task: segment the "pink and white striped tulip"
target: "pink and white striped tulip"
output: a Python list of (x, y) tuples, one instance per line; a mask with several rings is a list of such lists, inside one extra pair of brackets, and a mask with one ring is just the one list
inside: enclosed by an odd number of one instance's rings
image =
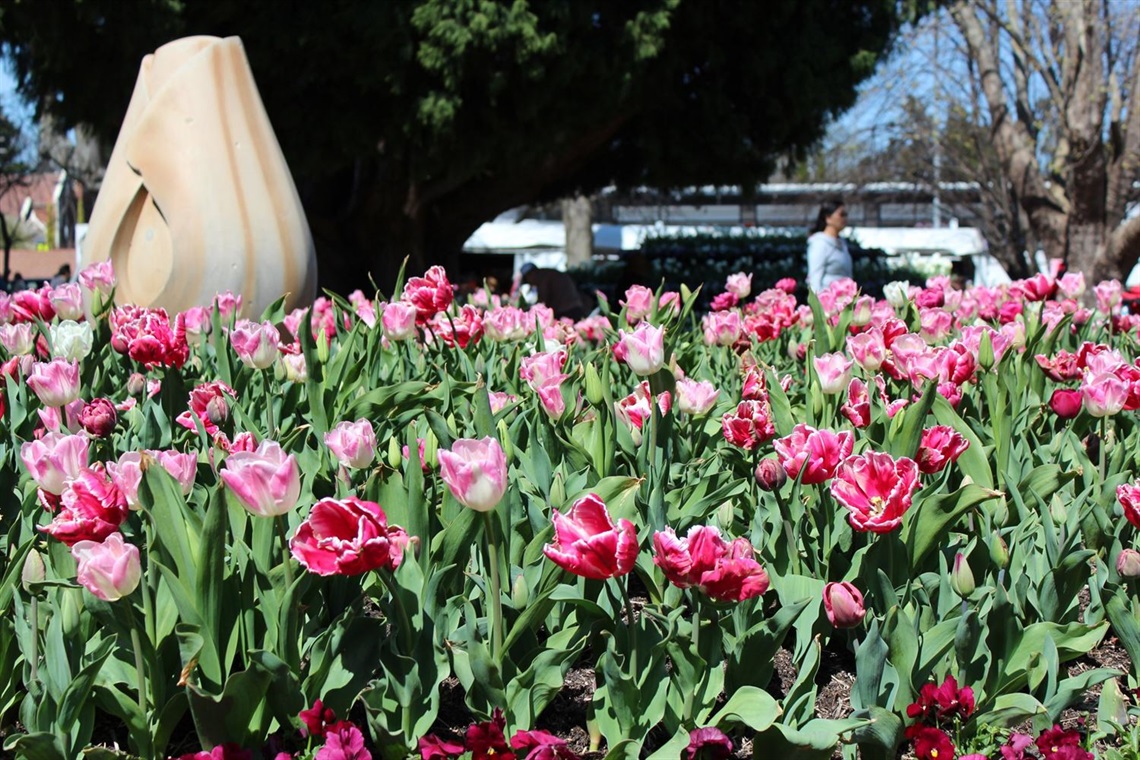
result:
[(248, 320), (239, 320), (230, 334), (230, 341), (242, 363), (248, 367), (260, 370), (270, 368), (278, 357), (280, 336), (275, 325), (269, 321), (258, 323)]
[(271, 517), (287, 513), (295, 507), (300, 495), (300, 474), (295, 455), (287, 455), (275, 441), (264, 441), (252, 452), (234, 452), (227, 457), (220, 474), (225, 484), (248, 511), (258, 516)]
[(821, 391), (826, 394), (837, 394), (845, 391), (851, 378), (852, 361), (848, 359), (845, 354), (836, 352), (814, 357), (812, 361), (819, 379)]
[(385, 305), (381, 317), (381, 324), (384, 335), (391, 341), (401, 341), (409, 339), (415, 336), (417, 310), (415, 306), (403, 301), (395, 301)]
[(647, 323), (642, 323), (631, 333), (619, 331), (619, 341), (623, 351), (625, 362), (637, 376), (646, 377), (655, 373), (661, 369), (664, 363), (663, 327), (655, 327)]
[(687, 378), (683, 378), (676, 381), (677, 401), (677, 409), (681, 412), (696, 416), (707, 414), (712, 409), (716, 402), (720, 392), (710, 381), (704, 380), (698, 381)]
[(49, 432), (39, 439), (26, 442), (21, 446), (20, 457), (29, 474), (39, 487), (50, 494), (57, 495), (62, 493), (67, 482), (75, 478), (88, 464), (88, 439), (80, 435), (63, 435), (53, 432)]
[(325, 435), (324, 441), (342, 466), (354, 469), (362, 469), (367, 467), (374, 461), (376, 452), (376, 439), (372, 423), (365, 419), (360, 419), (354, 422), (348, 421), (341, 422)]
[(725, 290), (731, 293), (741, 300), (746, 298), (751, 294), (752, 280), (752, 274), (746, 274), (742, 272), (730, 274), (727, 278)]
[(76, 400), (80, 393), (79, 366), (77, 362), (60, 359), (55, 359), (49, 362), (39, 362), (33, 366), (27, 382), (42, 403), (50, 407), (62, 407)]
[(501, 500), (507, 487), (507, 464), (505, 455), (498, 441), (490, 436), (482, 439), (460, 439), (455, 441), (450, 450), (440, 449), (437, 453), (441, 475), (458, 501), (467, 507), (480, 512), (491, 511)]
[(71, 548), (72, 555), (78, 564), (77, 581), (100, 600), (115, 601), (132, 593), (137, 587), (141, 579), (141, 566), (138, 548), (126, 542), (120, 533), (115, 532), (98, 542), (88, 540), (76, 542)]

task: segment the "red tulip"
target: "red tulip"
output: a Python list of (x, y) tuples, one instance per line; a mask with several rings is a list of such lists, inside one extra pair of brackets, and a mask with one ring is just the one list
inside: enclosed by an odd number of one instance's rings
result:
[(887, 453), (868, 452), (861, 455), (851, 456), (838, 467), (830, 487), (833, 497), (849, 510), (849, 522), (856, 531), (886, 533), (900, 527), (903, 514), (910, 508), (914, 491), (919, 487), (917, 463), (906, 457), (896, 460)]

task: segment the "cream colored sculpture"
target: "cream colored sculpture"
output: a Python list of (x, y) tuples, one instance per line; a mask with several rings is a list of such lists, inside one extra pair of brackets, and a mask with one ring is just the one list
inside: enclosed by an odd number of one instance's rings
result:
[(255, 85), (240, 39), (197, 36), (173, 41), (145, 58), (91, 218), (83, 249), (83, 264), (111, 259), (117, 278), (116, 301), (165, 308), (172, 313), (197, 305), (208, 306), (217, 292), (230, 290), (243, 296), (242, 316), (255, 317), (280, 296), (288, 293), (287, 308), (310, 304), (316, 291), (316, 262), (311, 234), (294, 184)]

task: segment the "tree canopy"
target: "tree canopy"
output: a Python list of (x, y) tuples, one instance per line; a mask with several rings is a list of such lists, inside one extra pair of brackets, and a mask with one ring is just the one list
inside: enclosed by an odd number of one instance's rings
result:
[(169, 40), (193, 34), (240, 35), (269, 114), (299, 187), (315, 235), (324, 285), (341, 288), (358, 284), (366, 271), (383, 287), (406, 254), (413, 269), (451, 259), (477, 224), (507, 208), (613, 184), (673, 187), (697, 183), (755, 183), (766, 178), (776, 156), (802, 153), (820, 137), (827, 121), (855, 101), (857, 85), (873, 71), (899, 25), (904, 6), (888, 0), (802, 0), (769, 4), (743, 0), (542, 0), (330, 0), (320, 3), (84, 0), (45, 2), (12, 0), (0, 8), (0, 39), (14, 62), (21, 92), (65, 125), (88, 124), (107, 141), (114, 139), (143, 56)]

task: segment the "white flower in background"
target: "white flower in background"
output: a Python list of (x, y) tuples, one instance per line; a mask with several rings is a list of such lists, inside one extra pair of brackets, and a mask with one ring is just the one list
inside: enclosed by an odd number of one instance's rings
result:
[(86, 322), (80, 323), (70, 320), (66, 320), (50, 327), (52, 350), (53, 357), (76, 361), (86, 358), (91, 352), (93, 345), (93, 330), (90, 324)]

